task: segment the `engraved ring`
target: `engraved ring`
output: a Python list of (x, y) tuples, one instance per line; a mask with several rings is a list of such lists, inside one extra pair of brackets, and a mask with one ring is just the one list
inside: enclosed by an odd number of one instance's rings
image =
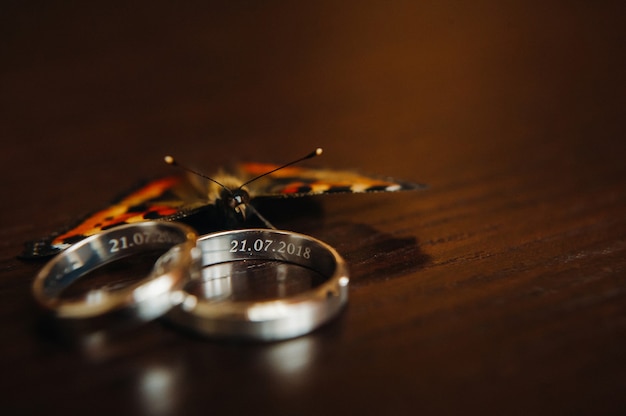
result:
[[(347, 302), (349, 277), (347, 265), (335, 249), (323, 242), (312, 237), (292, 232), (266, 229), (246, 229), (210, 234), (202, 237), (196, 242), (202, 257), (201, 266), (205, 267), (202, 274), (193, 278), (173, 296), (178, 304), (165, 316), (169, 321), (206, 336), (236, 338), (265, 341), (281, 340), (306, 334), (335, 317)], [(236, 268), (253, 268), (257, 262), (277, 262), (282, 266), (301, 267), (322, 276), (323, 282), (298, 294), (283, 296), (274, 296), (260, 301), (229, 299), (229, 283)], [(198, 280), (211, 290), (206, 289), (200, 294), (190, 290), (189, 285), (199, 284)], [(254, 268), (248, 278), (257, 279), (258, 274)], [(206, 269), (214, 269), (211, 273), (204, 273)]]
[[(146, 321), (159, 317), (171, 308), (171, 294), (182, 285), (194, 271), (195, 242), (198, 235), (191, 228), (178, 223), (159, 221), (149, 221), (118, 226), (89, 237), (76, 243), (50, 260), (36, 276), (32, 288), (35, 299), (39, 305), (53, 316), (67, 322), (74, 322), (105, 317), (118, 316), (127, 322), (135, 320)], [(104, 288), (92, 289), (85, 294), (76, 298), (63, 297), (63, 292), (80, 278), (104, 265), (132, 255), (165, 249), (170, 249), (158, 259), (148, 276), (124, 288), (113, 290)]]

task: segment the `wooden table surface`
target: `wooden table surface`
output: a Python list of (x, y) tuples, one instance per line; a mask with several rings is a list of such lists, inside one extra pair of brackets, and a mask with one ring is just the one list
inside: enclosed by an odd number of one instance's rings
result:
[[(1, 7), (0, 109), (2, 201), (0, 299), (1, 414), (455, 414), (622, 414), (626, 409), (626, 172), (624, 3), (540, 1), (505, 5), (501, 2), (316, 2), (306, 5), (289, 2), (196, 2), (181, 4), (159, 1), (117, 8), (78, 4), (6, 2)], [(34, 275), (43, 263), (17, 260), (24, 242), (50, 233), (103, 205), (141, 179), (171, 173), (161, 158), (170, 153), (210, 174), (231, 161), (287, 162), (319, 146), (326, 152), (306, 166), (354, 169), (427, 183), (429, 190), (396, 194), (338, 195), (292, 205), (272, 217), (278, 227), (308, 233), (335, 246), (349, 262), (352, 276), (349, 305), (340, 318), (310, 335), (284, 342), (261, 344), (216, 341), (185, 334), (156, 320), (105, 351), (89, 352), (64, 342), (42, 328), (30, 288)]]

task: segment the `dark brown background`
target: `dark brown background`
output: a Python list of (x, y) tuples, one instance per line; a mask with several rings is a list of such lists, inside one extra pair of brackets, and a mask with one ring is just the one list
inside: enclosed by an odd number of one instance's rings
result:
[[(0, 6), (2, 186), (0, 305), (1, 408), (3, 413), (74, 414), (420, 414), (610, 414), (625, 410), (626, 355), (626, 192), (624, 2), (538, 1), (504, 5), (497, 1), (461, 2), (315, 2), (309, 6), (287, 2), (200, 2), (181, 5), (159, 1), (119, 8), (9, 1)], [(429, 183), (430, 190), (398, 195), (336, 196), (318, 200), (319, 211), (304, 204), (301, 215), (273, 215), (278, 226), (312, 234), (336, 246), (349, 262), (353, 274), (350, 305), (340, 319), (310, 335), (290, 341), (266, 345), (215, 342), (185, 335), (155, 321), (105, 352), (84, 353), (39, 330), (29, 285), (41, 264), (17, 261), (22, 242), (47, 234), (105, 203), (140, 179), (170, 172), (161, 157), (169, 152), (209, 173), (232, 160), (285, 162), (318, 146), (326, 148), (324, 156), (308, 165), (355, 169)]]

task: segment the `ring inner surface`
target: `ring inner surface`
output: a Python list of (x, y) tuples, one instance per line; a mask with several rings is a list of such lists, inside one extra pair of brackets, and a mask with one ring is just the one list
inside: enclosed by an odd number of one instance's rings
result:
[(247, 230), (239, 232), (231, 232), (199, 240), (198, 244), (202, 251), (204, 269), (201, 278), (189, 282), (185, 287), (185, 291), (200, 298), (212, 301), (259, 301), (293, 296), (318, 287), (335, 274), (337, 266), (333, 253), (327, 247), (313, 239), (306, 238), (297, 234), (278, 231), (254, 230)]
[(296, 264), (273, 260), (259, 259), (248, 259), (212, 265), (203, 268), (201, 278), (192, 280), (185, 286), (185, 291), (200, 298), (212, 301), (259, 301), (294, 296), (312, 289), (322, 284), (328, 278), (313, 270)]
[(103, 264), (85, 272), (70, 283), (58, 293), (57, 298), (67, 300), (82, 298), (89, 293), (95, 290), (101, 291), (114, 292), (122, 290), (137, 283), (148, 276), (154, 266), (155, 262), (170, 248), (160, 248), (138, 253)]
[[(99, 235), (86, 243), (71, 247), (55, 259), (43, 283), (43, 294), (49, 298), (74, 297), (94, 289), (94, 284), (98, 285), (106, 280), (105, 286), (99, 286), (97, 290), (115, 291), (128, 286), (147, 275), (158, 257), (177, 244), (184, 243), (187, 239), (187, 235), (181, 230), (174, 229), (165, 225), (142, 224), (137, 227), (114, 229), (105, 236)], [(89, 275), (89, 279), (81, 279), (84, 275)], [(115, 273), (116, 277), (111, 280), (111, 273)], [(131, 276), (134, 281), (128, 281)]]

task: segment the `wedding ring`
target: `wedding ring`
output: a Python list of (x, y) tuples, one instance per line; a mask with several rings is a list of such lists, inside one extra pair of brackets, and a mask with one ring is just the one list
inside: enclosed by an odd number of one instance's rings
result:
[[(148, 221), (119, 226), (88, 237), (76, 243), (56, 256), (37, 274), (32, 287), (34, 296), (39, 305), (55, 317), (68, 322), (80, 321), (117, 315), (125, 321), (147, 321), (159, 317), (171, 308), (171, 294), (183, 284), (194, 271), (196, 233), (190, 228), (179, 223), (160, 221)], [(63, 293), (80, 278), (104, 265), (132, 255), (170, 249), (158, 259), (148, 276), (123, 288), (115, 290), (104, 288), (91, 289), (86, 293), (75, 298), (62, 297)]]
[[(347, 302), (349, 277), (347, 265), (335, 249), (323, 242), (312, 237), (291, 232), (267, 229), (246, 229), (209, 234), (196, 241), (202, 257), (201, 265), (211, 272), (190, 280), (174, 297), (178, 303), (165, 317), (173, 323), (207, 336), (269, 341), (280, 340), (299, 336), (310, 332), (336, 316)], [(237, 268), (250, 268), (247, 279), (256, 279), (259, 263), (277, 262), (284, 267), (302, 267), (322, 276), (323, 282), (300, 293), (283, 297), (277, 295), (262, 301), (233, 300), (231, 295), (233, 275)], [(190, 291), (190, 286), (199, 283), (204, 286), (204, 293), (200, 294)], [(283, 279), (278, 272), (274, 279)]]

